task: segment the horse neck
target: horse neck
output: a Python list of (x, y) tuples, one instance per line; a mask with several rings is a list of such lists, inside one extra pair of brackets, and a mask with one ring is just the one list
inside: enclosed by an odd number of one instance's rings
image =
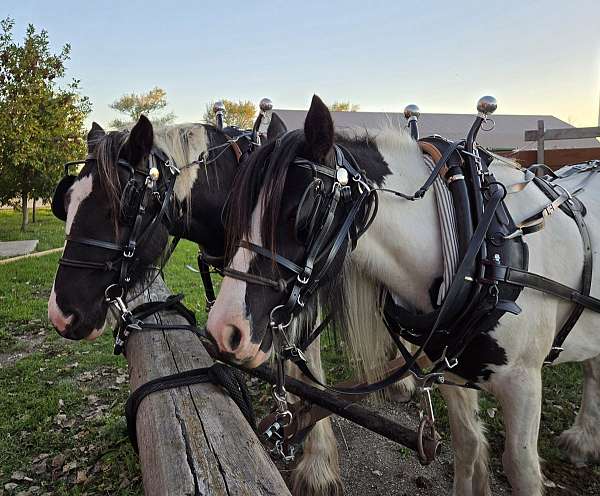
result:
[[(177, 224), (172, 230), (172, 234), (176, 234), (197, 243), (213, 256), (221, 256), (224, 252), (224, 228), (222, 220), (222, 213), (238, 168), (236, 156), (231, 149), (227, 150), (219, 148), (209, 154), (207, 158), (208, 165), (195, 165), (197, 170), (187, 199), (184, 203), (186, 212), (182, 223)], [(206, 126), (208, 148), (226, 144), (227, 139), (223, 134), (210, 126)]]
[[(375, 284), (382, 284), (397, 295), (402, 302), (422, 311), (427, 311), (431, 309), (429, 290), (436, 278), (443, 274), (443, 265), (441, 245), (440, 225), (434, 193), (432, 189), (422, 199), (412, 202), (386, 192), (379, 192), (379, 210), (374, 222), (360, 240), (350, 258), (350, 263), (355, 265), (359, 272), (371, 279)], [(385, 188), (412, 194), (423, 184), (429, 173), (416, 142), (409, 140), (403, 133), (385, 133), (377, 138), (378, 149), (392, 173), (385, 177)], [(369, 177), (369, 164), (361, 164)]]

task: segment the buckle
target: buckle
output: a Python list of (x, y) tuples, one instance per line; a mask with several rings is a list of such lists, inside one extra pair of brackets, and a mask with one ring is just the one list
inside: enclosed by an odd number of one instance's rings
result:
[(124, 250), (122, 255), (126, 258), (132, 258), (134, 254), (136, 249), (136, 245), (135, 242), (130, 241), (128, 245)]
[(290, 360), (295, 363), (298, 362), (307, 362), (306, 357), (303, 352), (296, 345), (292, 345), (286, 347), (281, 350), (281, 356), (286, 360)]
[(546, 358), (547, 359), (543, 361), (544, 365), (551, 365), (560, 355), (564, 350), (564, 348), (560, 346), (552, 346), (552, 347)]
[(458, 359), (455, 357), (454, 357), (450, 360), (449, 361), (447, 357), (444, 357), (444, 362), (446, 365), (448, 369), (452, 369), (458, 365)]

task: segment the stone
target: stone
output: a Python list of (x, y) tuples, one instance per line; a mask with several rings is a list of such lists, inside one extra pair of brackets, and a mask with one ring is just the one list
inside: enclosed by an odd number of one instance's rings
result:
[(24, 240), (20, 241), (4, 241), (0, 242), (0, 257), (10, 257), (23, 255), (28, 254), (34, 251), (38, 243), (38, 240)]

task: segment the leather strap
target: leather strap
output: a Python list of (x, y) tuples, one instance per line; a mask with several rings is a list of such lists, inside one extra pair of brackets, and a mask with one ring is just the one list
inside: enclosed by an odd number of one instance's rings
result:
[(486, 279), (491, 279), (511, 284), (525, 288), (533, 289), (580, 305), (595, 312), (600, 312), (600, 299), (595, 298), (584, 294), (568, 286), (562, 284), (540, 275), (519, 269), (500, 265), (496, 265), (493, 270), (486, 270)]

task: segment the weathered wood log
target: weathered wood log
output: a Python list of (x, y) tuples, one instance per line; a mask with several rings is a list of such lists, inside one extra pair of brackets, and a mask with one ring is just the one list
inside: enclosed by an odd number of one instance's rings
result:
[[(283, 479), (235, 403), (218, 386), (208, 383), (153, 393), (142, 401), (137, 415), (137, 432), (144, 489), (147, 496), (216, 495), (290, 495)], [(131, 389), (134, 390), (149, 380), (194, 368), (210, 366), (212, 361), (197, 337), (189, 331), (164, 331), (150, 330), (130, 335), (127, 347)], [(160, 276), (136, 303), (164, 300), (171, 294)], [(185, 319), (171, 311), (163, 311), (145, 320), (150, 323), (186, 324)]]

